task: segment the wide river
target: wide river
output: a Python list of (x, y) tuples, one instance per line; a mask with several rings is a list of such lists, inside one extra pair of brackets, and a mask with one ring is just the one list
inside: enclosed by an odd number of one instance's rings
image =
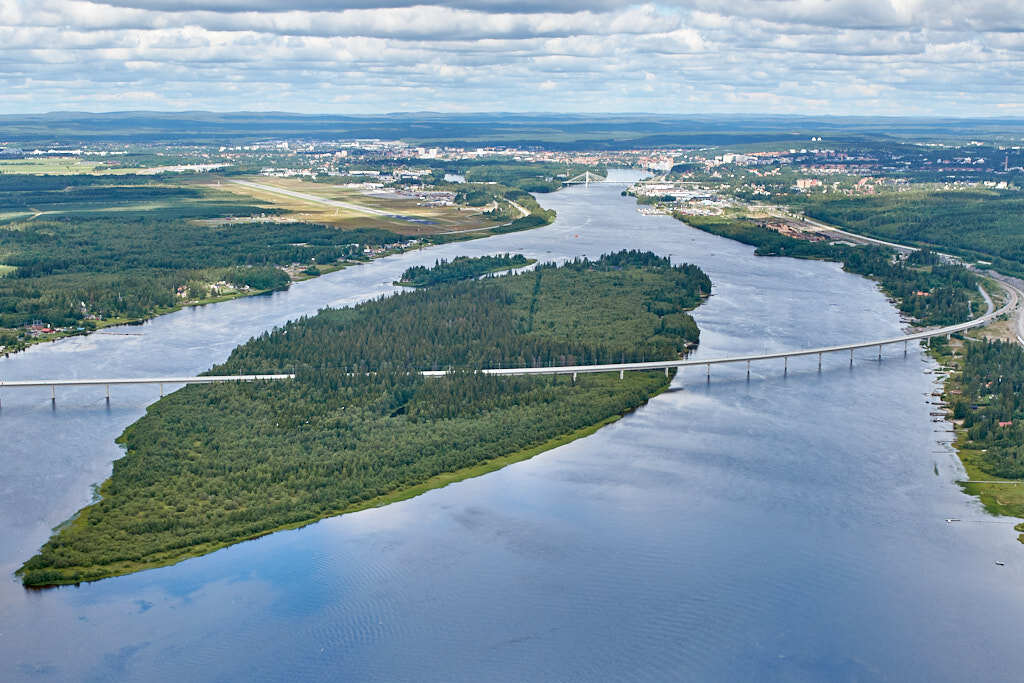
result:
[[(46, 389), (5, 391), (0, 419), (0, 676), (2, 680), (274, 681), (773, 680), (1019, 680), (1024, 664), (1019, 628), (1024, 615), (1024, 552), (1009, 521), (992, 518), (952, 483), (962, 474), (948, 444), (948, 424), (930, 417), (935, 365), (914, 348), (907, 358), (894, 347), (881, 362), (865, 350), (850, 369), (846, 354), (827, 357), (821, 374), (814, 358), (756, 364), (749, 383), (742, 368), (690, 369), (647, 406), (598, 433), (516, 465), (390, 506), (352, 514), (242, 544), (179, 565), (76, 587), (26, 592), (11, 574), (66, 519), (91, 499), (90, 485), (106, 478), (120, 450), (113, 440), (158, 397), (155, 387), (115, 388), (108, 408), (101, 388), (60, 389), (53, 409)], [(754, 256), (750, 247), (699, 232), (665, 216), (642, 217), (618, 185), (591, 185), (540, 197), (560, 217), (545, 228), (391, 257), (296, 285), (286, 292), (182, 311), (148, 323), (45, 345), (0, 362), (0, 378), (186, 375), (205, 370), (250, 336), (322, 307), (348, 305), (395, 290), (389, 283), (406, 267), (445, 257), (515, 251), (543, 260), (631, 248), (649, 249), (704, 267), (714, 282), (713, 296), (695, 312), (702, 331), (700, 358), (891, 337), (903, 329), (899, 316), (873, 283), (826, 263)]]

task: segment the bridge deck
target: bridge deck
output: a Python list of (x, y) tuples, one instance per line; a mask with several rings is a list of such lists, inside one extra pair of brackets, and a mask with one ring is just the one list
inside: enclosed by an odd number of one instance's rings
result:
[[(952, 334), (984, 325), (993, 319), (1016, 308), (1021, 299), (1021, 293), (1006, 283), (1000, 283), (1009, 296), (1007, 303), (997, 310), (985, 290), (978, 286), (987, 303), (987, 313), (967, 322), (886, 339), (807, 349), (799, 349), (760, 354), (704, 359), (682, 359), (640, 362), (566, 366), (506, 368), (494, 368), (479, 370), (484, 374), (504, 376), (546, 375), (663, 370), (677, 368), (747, 362), (824, 354), (885, 346)], [(139, 378), (82, 379), (52, 379), (0, 381), (0, 388), (30, 387), (91, 386), (141, 384), (201, 384), (205, 383), (293, 379), (295, 374), (251, 375)], [(437, 377), (449, 374), (450, 370), (419, 371), (424, 377)]]
[(261, 375), (239, 375), (139, 378), (60, 379), (0, 381), (0, 388), (17, 387), (91, 386), (127, 385), (134, 384), (202, 384), (224, 382), (294, 379), (295, 374), (263, 374)]

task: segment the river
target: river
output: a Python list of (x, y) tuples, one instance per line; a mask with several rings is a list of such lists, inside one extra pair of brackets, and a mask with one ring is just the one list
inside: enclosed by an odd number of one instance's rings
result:
[[(1018, 624), (1024, 615), (1024, 552), (1009, 521), (989, 517), (952, 483), (961, 474), (945, 424), (930, 417), (935, 365), (918, 351), (891, 350), (880, 363), (872, 350), (859, 353), (852, 370), (845, 353), (827, 357), (819, 374), (816, 357), (755, 364), (748, 383), (743, 367), (685, 371), (667, 392), (630, 416), (590, 436), (521, 463), (390, 506), (330, 519), (164, 568), (76, 587), (26, 592), (11, 574), (61, 523), (90, 500), (90, 485), (103, 480), (120, 452), (113, 439), (157, 398), (156, 387), (115, 387), (108, 407), (101, 388), (59, 389), (55, 408), (47, 390), (6, 391), (0, 398), (0, 566), (0, 678), (6, 681), (383, 680), (389, 681), (656, 680), (1010, 680), (1024, 671)], [(0, 376), (6, 378), (181, 375), (204, 371), (253, 334), (328, 305), (346, 305), (395, 290), (389, 283), (406, 267), (448, 257), (511, 251), (546, 260), (632, 248), (650, 249), (701, 265), (714, 281), (713, 296), (694, 313), (703, 333), (698, 358), (891, 337), (902, 331), (899, 316), (874, 284), (828, 263), (753, 256), (752, 248), (689, 228), (667, 216), (641, 216), (619, 186), (594, 184), (540, 197), (560, 217), (544, 228), (390, 257), (295, 285), (289, 291), (181, 311), (147, 323), (39, 346), (0, 362)]]

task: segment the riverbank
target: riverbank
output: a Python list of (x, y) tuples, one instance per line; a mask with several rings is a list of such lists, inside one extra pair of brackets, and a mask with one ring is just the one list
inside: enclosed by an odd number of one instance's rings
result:
[[(963, 419), (957, 419), (951, 406), (963, 394), (962, 369), (964, 337), (958, 334), (948, 341), (940, 337), (925, 348), (946, 374), (941, 397), (943, 412), (954, 427), (955, 438), (951, 444), (967, 475), (967, 479), (956, 482), (964, 493), (977, 497), (989, 514), (1024, 519), (1024, 479), (1012, 479), (991, 474), (981, 467), (983, 450), (969, 447), (970, 441)], [(753, 226), (712, 219), (675, 215), (677, 219), (699, 229), (757, 247), (755, 254), (769, 256), (789, 256), (800, 258), (840, 261), (850, 253), (845, 249), (834, 251), (819, 243), (810, 243)], [(983, 339), (1009, 340), (1016, 347), (1018, 340), (1013, 319), (1000, 316), (983, 327), (972, 331)], [(844, 268), (880, 283), (895, 307), (906, 313), (905, 299), (896, 296), (884, 278), (865, 272), (863, 268)], [(1008, 284), (991, 278), (977, 276), (978, 286), (989, 285), (1013, 297)], [(1020, 543), (1024, 543), (1024, 521), (1015, 526)], [(971, 290), (969, 304), (986, 303)], [(998, 299), (1002, 297), (989, 291), (989, 296)], [(920, 325), (920, 320), (913, 320), (914, 325)]]
[[(989, 336), (987, 328), (979, 328), (980, 335), (969, 337), (958, 335), (949, 340), (942, 340), (927, 350), (936, 361), (944, 374), (940, 407), (953, 427), (955, 436), (951, 444), (963, 467), (966, 477), (956, 482), (963, 492), (977, 498), (990, 515), (1024, 519), (1024, 478), (1001, 476), (991, 471), (992, 463), (988, 453), (988, 443), (971, 438), (968, 420), (976, 421), (981, 413), (995, 399), (975, 396), (965, 381), (964, 375), (969, 343), (1005, 343), (998, 333), (994, 338)], [(1001, 430), (1013, 426), (1011, 421), (996, 423), (996, 429)], [(997, 377), (1005, 368), (993, 365), (989, 373)], [(1024, 521), (1014, 527), (1017, 532), (1024, 532)], [(1018, 540), (1024, 544), (1024, 533), (1018, 533)], [(1018, 348), (1014, 340), (1009, 346)]]
[[(76, 336), (86, 336), (111, 327), (126, 325), (140, 325), (146, 321), (191, 307), (205, 306), (247, 297), (263, 295), (275, 291), (274, 289), (248, 289), (210, 296), (195, 300), (183, 301), (172, 306), (158, 306), (145, 315), (130, 317), (114, 317), (88, 322), (88, 326), (82, 326), (78, 329), (67, 329), (19, 340), (15, 345), (0, 346), (0, 355), (9, 357), (39, 344), (49, 343)], [(307, 268), (300, 269), (280, 268), (289, 274), (289, 285), (306, 281), (347, 268), (364, 264), (379, 259), (446, 243), (468, 241), (488, 237), (508, 231), (503, 229), (511, 223), (484, 229), (468, 231), (458, 234), (440, 233), (436, 244), (422, 244), (401, 248), (392, 248), (370, 256), (363, 260), (346, 259), (333, 263), (316, 265), (317, 273), (309, 273)], [(549, 221), (538, 225), (528, 225), (517, 230), (526, 230), (547, 225)]]
[[(73, 336), (87, 336), (112, 327), (140, 325), (149, 320), (188, 308), (211, 305), (246, 297), (264, 295), (277, 290), (271, 289), (252, 289), (245, 291), (238, 291), (180, 303), (174, 306), (156, 308), (149, 314), (142, 316), (109, 318), (97, 321), (91, 321), (91, 327), (73, 330), (59, 331), (28, 339), (13, 348), (4, 348), (3, 355), (8, 356), (27, 350), (35, 345), (56, 342)], [(341, 270), (351, 263), (322, 271), (320, 275)], [(295, 278), (292, 282), (300, 282), (317, 276), (308, 276), (303, 278)]]
[(911, 317), (920, 325), (949, 325), (971, 319), (974, 305), (983, 303), (976, 290), (977, 277), (962, 266), (945, 264), (938, 255), (927, 251), (914, 251), (902, 259), (896, 259), (891, 249), (879, 246), (860, 246), (795, 238), (768, 228), (753, 219), (737, 216), (691, 216), (676, 212), (674, 218), (692, 227), (755, 247), (755, 254), (759, 256), (781, 256), (837, 262), (847, 271), (876, 281), (901, 312)]
[[(367, 501), (324, 512), (315, 518), (282, 525), (243, 537), (190, 547), (180, 552), (140, 562), (125, 562), (114, 565), (104, 572), (89, 572), (90, 567), (66, 567), (62, 573), (79, 574), (77, 578), (57, 578), (44, 582), (23, 582), (27, 588), (42, 589), (64, 585), (75, 585), (174, 565), (189, 559), (203, 556), (224, 548), (279, 532), (302, 528), (329, 518), (384, 506), (410, 499), (436, 489), (494, 472), (510, 465), (527, 460), (590, 435), (628, 415), (647, 403), (641, 405), (595, 423), (553, 438), (543, 443), (450, 472), (436, 475), (423, 482), (386, 493)], [(651, 393), (647, 401), (668, 390), (674, 371), (666, 377), (661, 388)], [(54, 529), (55, 533), (75, 523), (84, 511)], [(95, 498), (101, 501), (107, 481), (96, 489)]]

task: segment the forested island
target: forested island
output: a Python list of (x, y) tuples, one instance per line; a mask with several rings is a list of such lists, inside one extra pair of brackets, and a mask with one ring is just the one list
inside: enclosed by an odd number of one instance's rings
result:
[(754, 253), (766, 256), (785, 256), (835, 261), (843, 264), (843, 270), (875, 279), (902, 312), (924, 325), (948, 325), (966, 321), (972, 316), (971, 300), (977, 289), (978, 278), (963, 266), (944, 264), (937, 254), (926, 249), (912, 253), (904, 259), (897, 258), (895, 251), (887, 247), (872, 245), (856, 246), (798, 239), (780, 233), (764, 226), (752, 219), (674, 214), (676, 218), (694, 227), (757, 247)]
[[(28, 587), (94, 580), (172, 563), (280, 529), (301, 526), (329, 516), (403, 499), (455, 480), (487, 472), (582, 436), (634, 409), (669, 385), (663, 372), (546, 377), (494, 377), (473, 372), (481, 368), (596, 363), (678, 358), (699, 341), (699, 330), (688, 312), (710, 293), (711, 281), (696, 265), (676, 265), (649, 252), (624, 251), (594, 260), (578, 259), (560, 266), (545, 263), (528, 273), (446, 283), (343, 309), (327, 309), (266, 333), (237, 348), (215, 374), (294, 371), (294, 381), (189, 386), (158, 401), (120, 437), (127, 454), (114, 463), (112, 476), (100, 488), (101, 498), (64, 526), (17, 572)], [(428, 378), (418, 370), (450, 369), (446, 376)]]
[(502, 255), (474, 257), (459, 256), (451, 260), (438, 259), (433, 267), (415, 266), (406, 269), (399, 280), (393, 284), (414, 287), (424, 287), (442, 283), (475, 278), (488, 274), (526, 266), (536, 262), (520, 254), (511, 255), (507, 253)]

